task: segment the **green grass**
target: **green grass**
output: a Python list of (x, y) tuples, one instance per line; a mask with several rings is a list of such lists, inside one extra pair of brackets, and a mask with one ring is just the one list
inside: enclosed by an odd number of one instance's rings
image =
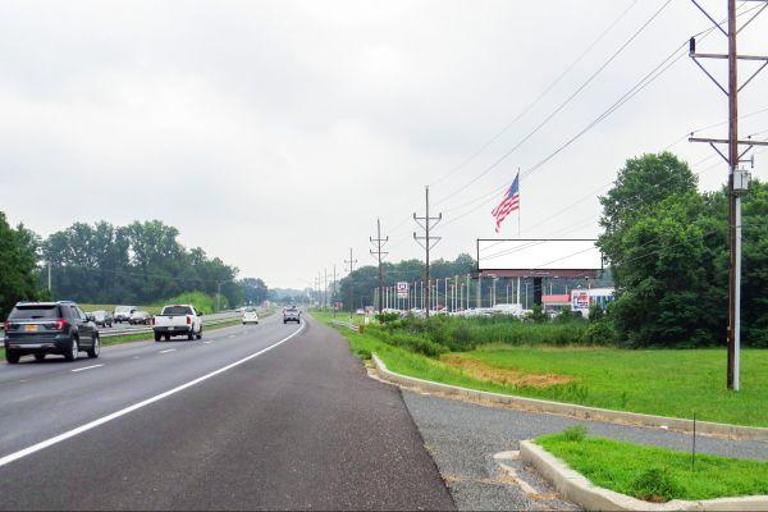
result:
[(662, 448), (643, 446), (600, 438), (584, 437), (567, 432), (540, 437), (535, 442), (585, 476), (595, 485), (649, 501), (668, 501), (674, 499), (698, 500), (728, 497), (764, 495), (768, 494), (768, 462), (732, 459), (708, 455), (697, 455), (692, 469), (691, 454)]
[[(506, 394), (538, 398), (610, 409), (684, 418), (691, 418), (695, 412), (699, 420), (754, 426), (768, 427), (768, 350), (750, 349), (742, 351), (742, 391), (736, 393), (725, 390), (726, 353), (724, 349), (670, 350), (629, 350), (601, 347), (528, 347), (501, 345), (485, 345), (473, 351), (461, 353), (460, 357), (479, 364), (493, 372), (538, 375), (556, 375), (570, 378), (571, 382), (544, 387), (520, 386), (476, 378), (468, 371), (385, 343), (370, 333), (360, 334), (339, 327), (340, 332), (349, 340), (352, 351), (365, 359), (375, 352), (392, 371), (406, 375), (452, 385)], [(313, 313), (317, 319), (329, 322), (330, 316)]]

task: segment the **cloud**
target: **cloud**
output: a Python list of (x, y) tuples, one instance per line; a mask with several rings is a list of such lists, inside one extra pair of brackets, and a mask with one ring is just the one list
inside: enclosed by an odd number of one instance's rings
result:
[[(444, 181), (439, 178), (465, 160), (536, 97), (630, 2), (560, 0), (546, 5), (504, 1), (253, 1), (5, 2), (0, 6), (0, 112), (0, 206), (14, 222), (21, 221), (45, 235), (76, 221), (161, 219), (178, 227), (186, 244), (199, 246), (274, 286), (302, 286), (324, 267), (341, 264), (351, 246), (367, 264), (367, 242), (379, 215), (391, 236), (393, 260), (421, 254), (410, 238), (415, 226), (407, 217), (423, 205), (423, 186), (432, 182), (435, 207), (446, 215), (436, 256), (454, 257), (458, 251), (472, 251), (475, 237), (494, 235), (489, 213), (495, 200), (483, 201), (477, 211), (456, 221), (467, 209), (460, 206), (510, 181), (518, 167), (529, 168), (578, 131), (680, 43), (707, 24), (693, 8), (675, 4), (562, 113), (486, 177), (466, 185), (533, 128), (566, 97), (657, 8), (657, 2), (639, 2), (624, 19), (534, 110), (466, 166)], [(598, 205), (594, 197), (577, 204), (564, 215), (541, 224), (551, 214), (609, 181), (626, 158), (665, 147), (689, 130), (721, 120), (726, 104), (685, 58), (655, 84), (523, 183), (523, 229), (528, 236), (545, 236), (570, 229), (575, 237), (595, 234)], [(760, 108), (762, 80), (743, 97), (743, 111)], [(757, 23), (745, 37), (744, 47), (761, 51), (758, 34), (766, 25)], [(684, 143), (673, 148), (694, 161), (710, 153)], [(722, 168), (702, 177), (703, 186), (715, 189), (723, 180)], [(744, 129), (764, 129), (768, 116), (754, 116)], [(717, 49), (714, 35), (706, 44)]]

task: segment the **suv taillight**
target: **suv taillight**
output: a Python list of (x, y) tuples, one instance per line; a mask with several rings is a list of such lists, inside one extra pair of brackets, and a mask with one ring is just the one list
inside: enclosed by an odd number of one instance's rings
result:
[(54, 324), (54, 329), (59, 330), (65, 330), (68, 326), (69, 325), (67, 321), (62, 319), (58, 319)]
[(186, 320), (187, 318), (187, 324), (190, 325), (192, 324), (192, 317), (188, 315), (187, 314)]

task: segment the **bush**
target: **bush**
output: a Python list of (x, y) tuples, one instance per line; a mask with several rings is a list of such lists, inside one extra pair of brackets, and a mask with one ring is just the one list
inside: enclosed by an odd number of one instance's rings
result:
[(396, 312), (388, 312), (386, 313), (376, 314), (376, 318), (380, 323), (385, 324), (393, 322), (400, 320), (400, 315)]
[(605, 317), (605, 313), (603, 309), (597, 304), (592, 304), (589, 309), (588, 318), (590, 322), (599, 322)]
[[(166, 300), (158, 304), (161, 307), (168, 304), (192, 304), (199, 313), (209, 314), (215, 312), (217, 299), (202, 292), (197, 291), (195, 292), (186, 292)], [(224, 308), (228, 307), (226, 298), (222, 295), (222, 307)]]
[(421, 335), (404, 332), (392, 332), (391, 330), (373, 327), (369, 329), (369, 333), (373, 334), (382, 341), (390, 345), (402, 348), (430, 357), (437, 357), (449, 351), (447, 347), (434, 342), (425, 336)]
[(582, 343), (586, 345), (612, 345), (617, 343), (618, 336), (612, 322), (605, 317), (601, 320), (596, 322), (590, 322), (587, 327), (582, 336)]
[(671, 496), (682, 494), (682, 487), (666, 468), (656, 467), (652, 467), (643, 472), (635, 479), (631, 482), (631, 494), (646, 501), (655, 502), (664, 502), (669, 500)]
[(547, 322), (548, 318), (541, 305), (535, 304), (530, 314), (526, 317), (535, 323), (543, 323)]

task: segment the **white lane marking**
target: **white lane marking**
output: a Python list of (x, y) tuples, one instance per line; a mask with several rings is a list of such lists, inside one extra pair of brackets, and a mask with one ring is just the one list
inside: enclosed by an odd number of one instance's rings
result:
[(175, 351), (177, 350), (174, 348), (171, 349), (167, 349), (159, 351), (160, 354), (163, 354)]
[(304, 331), (303, 324), (300, 328), (285, 338), (261, 350), (223, 367), (169, 390), (110, 414), (28, 447), (0, 458), (0, 468), (20, 459), (83, 433), (142, 408), (166, 398), (198, 384), (238, 366), (255, 358), (283, 344)]
[(206, 344), (210, 344), (214, 342), (210, 341), (204, 341), (201, 343)]
[(76, 372), (79, 372), (88, 370), (104, 366), (104, 364), (95, 364), (97, 365), (93, 365), (85, 367), (74, 369), (70, 371), (74, 373)]

